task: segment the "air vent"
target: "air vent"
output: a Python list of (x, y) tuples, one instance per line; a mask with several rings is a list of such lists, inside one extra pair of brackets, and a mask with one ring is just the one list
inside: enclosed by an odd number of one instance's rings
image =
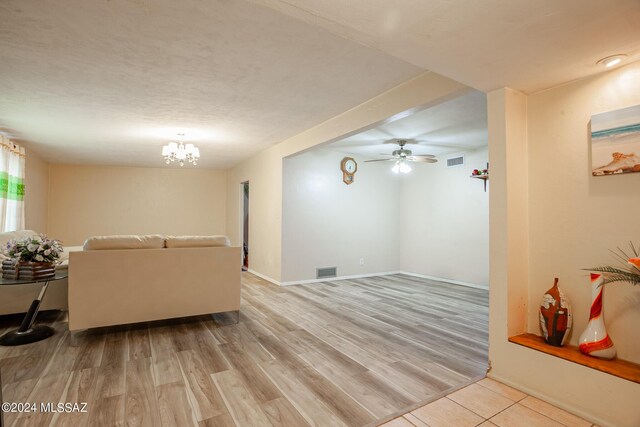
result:
[(329, 278), (338, 276), (337, 275), (337, 267), (329, 267), (327, 268), (317, 268), (317, 272), (316, 277), (318, 279)]
[(458, 157), (448, 158), (447, 161), (447, 167), (451, 167), (464, 165), (464, 156), (460, 156)]

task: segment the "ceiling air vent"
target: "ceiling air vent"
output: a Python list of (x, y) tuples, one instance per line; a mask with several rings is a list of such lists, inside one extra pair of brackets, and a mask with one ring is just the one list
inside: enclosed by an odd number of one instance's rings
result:
[(337, 267), (329, 267), (327, 268), (317, 268), (316, 272), (317, 270), (316, 278), (319, 279), (329, 278), (336, 277), (337, 273)]
[(448, 158), (447, 161), (447, 167), (451, 167), (464, 165), (464, 156), (457, 156), (459, 157)]

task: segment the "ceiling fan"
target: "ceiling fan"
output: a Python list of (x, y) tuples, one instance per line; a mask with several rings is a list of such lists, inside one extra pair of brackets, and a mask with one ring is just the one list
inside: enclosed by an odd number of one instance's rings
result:
[(437, 163), (437, 160), (434, 155), (427, 154), (417, 155), (413, 155), (411, 150), (403, 148), (409, 141), (405, 139), (394, 139), (390, 143), (399, 144), (399, 149), (393, 151), (391, 155), (385, 154), (380, 155), (390, 156), (390, 158), (370, 160), (365, 160), (365, 162), (395, 161), (395, 164), (391, 170), (396, 173), (408, 173), (412, 170), (408, 163), (409, 162)]

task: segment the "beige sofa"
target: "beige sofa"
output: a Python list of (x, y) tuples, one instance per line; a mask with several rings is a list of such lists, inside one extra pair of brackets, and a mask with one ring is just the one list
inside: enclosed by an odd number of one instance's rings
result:
[[(39, 294), (42, 284), (30, 284), (24, 285), (0, 286), (0, 315), (22, 313), (27, 311), (31, 303)], [(52, 281), (50, 284), (41, 306), (39, 310), (66, 310), (68, 306), (67, 299), (67, 279)], [(0, 233), (0, 248), (4, 249), (10, 240), (19, 240), (39, 234), (32, 230), (22, 230), (18, 231)], [(65, 247), (65, 250), (60, 259), (60, 265), (56, 268), (66, 268), (69, 251), (82, 250), (82, 247)], [(5, 258), (1, 254), (0, 259)]]
[(240, 307), (240, 273), (241, 255), (239, 247), (230, 247), (227, 238), (223, 236), (197, 237), (151, 236), (112, 236), (87, 239), (83, 251), (69, 253), (69, 330), (76, 331), (91, 328), (221, 312), (238, 311)]

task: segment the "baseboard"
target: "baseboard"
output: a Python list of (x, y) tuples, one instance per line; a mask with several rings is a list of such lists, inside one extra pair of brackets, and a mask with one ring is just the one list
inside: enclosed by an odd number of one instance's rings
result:
[(270, 277), (257, 272), (251, 269), (247, 269), (247, 273), (248, 272), (254, 275), (271, 283), (276, 285), (281, 286), (281, 283), (278, 281)]
[(477, 284), (444, 278), (432, 276), (409, 272), (402, 271), (397, 273), (420, 278), (443, 282), (464, 286), (478, 289), (489, 290), (489, 285)]
[(282, 286), (287, 286), (308, 284), (312, 284), (333, 281), (353, 279), (381, 276), (397, 274), (402, 273), (399, 271), (392, 271), (390, 272), (383, 272), (363, 274), (353, 275), (338, 276), (329, 278), (321, 279), (314, 279), (294, 281), (284, 282), (279, 283)]
[(487, 285), (482, 285), (432, 276), (403, 271), (395, 271), (372, 273), (353, 275), (338, 276), (330, 278), (320, 279), (313, 279), (293, 281), (283, 282), (278, 281), (270, 277), (257, 272), (251, 269), (246, 270), (252, 274), (269, 282), (279, 286), (287, 286), (311, 284), (343, 280), (364, 278), (389, 275), (400, 274), (437, 281), (448, 283), (479, 289), (487, 290), (489, 289)]
[(611, 426), (610, 422), (593, 416), (594, 415), (567, 404), (538, 391), (521, 385), (501, 376), (492, 374), (490, 370), (486, 376), (493, 379), (541, 400), (573, 414), (599, 426), (606, 427)]

